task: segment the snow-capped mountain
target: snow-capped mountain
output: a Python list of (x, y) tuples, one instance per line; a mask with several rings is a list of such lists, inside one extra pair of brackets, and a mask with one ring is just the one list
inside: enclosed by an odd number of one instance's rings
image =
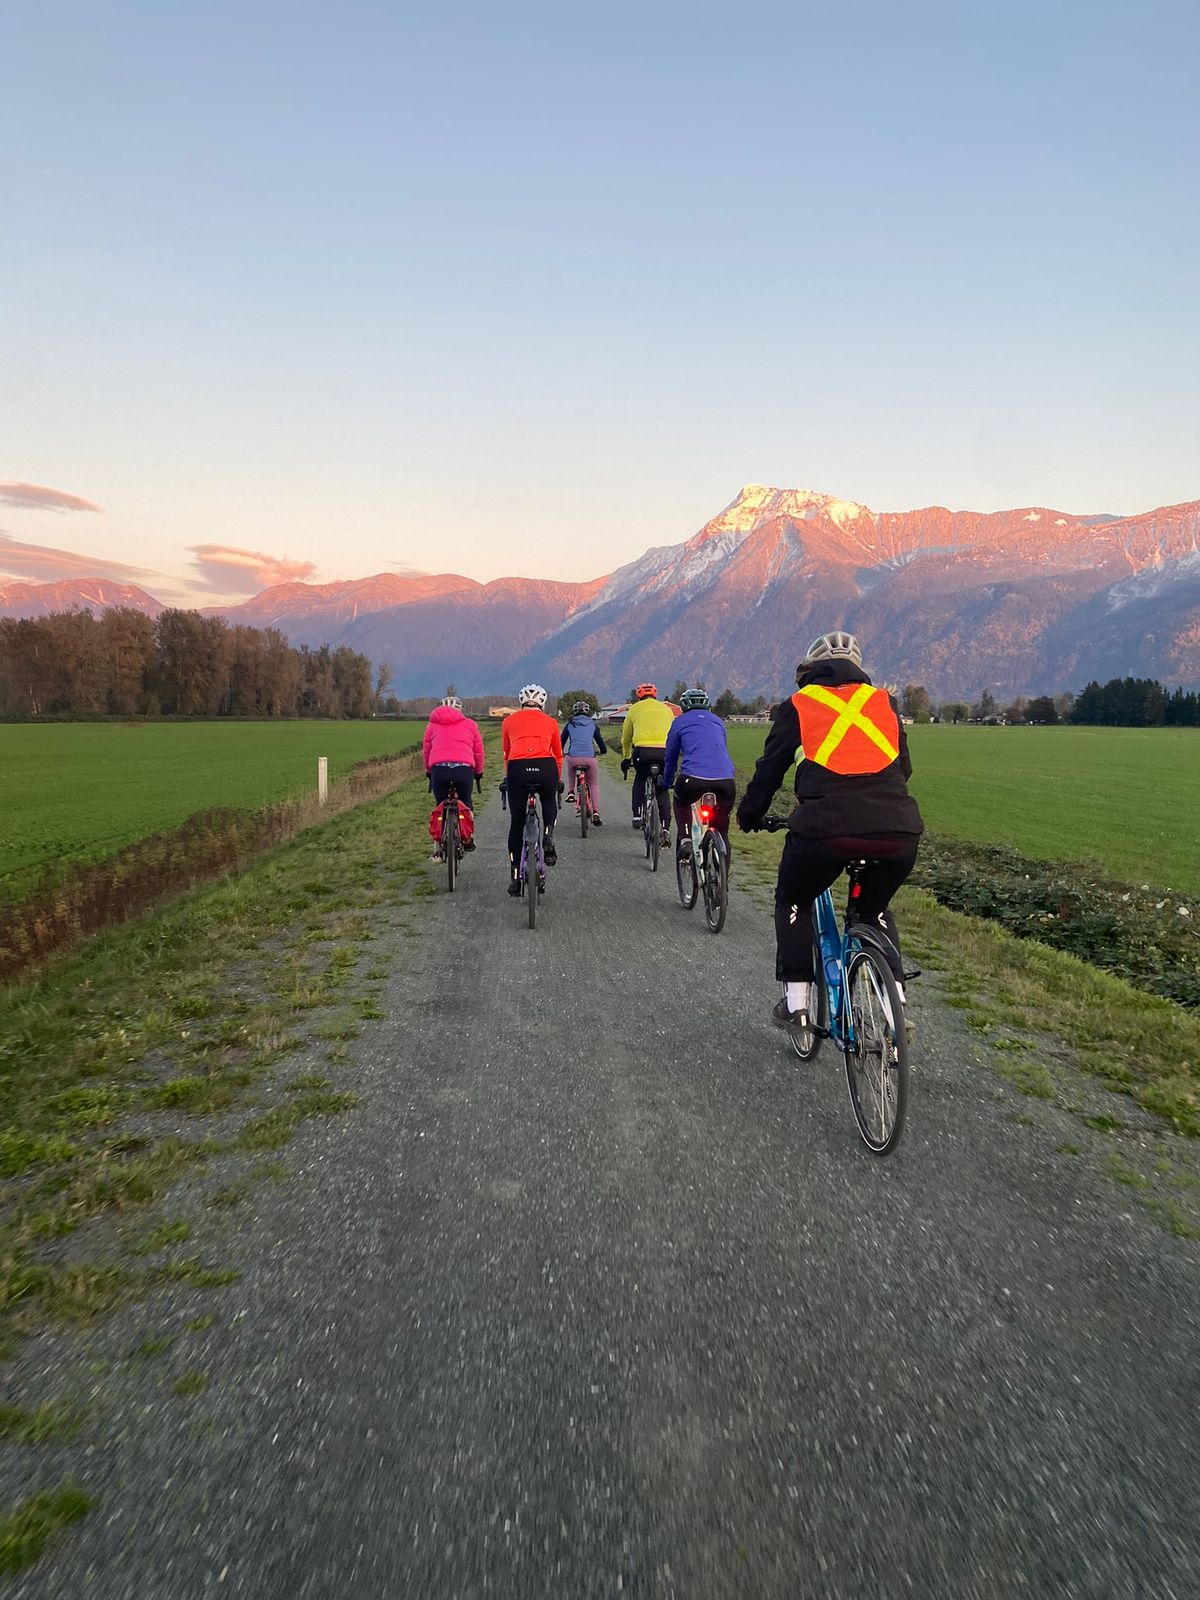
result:
[(95, 615), (113, 607), (133, 608), (155, 617), (164, 609), (164, 604), (136, 585), (122, 584), (103, 578), (79, 578), (40, 583), (25, 581), (0, 582), (0, 617), (31, 617), (69, 610), (87, 609)]
[[(1127, 517), (1072, 514), (1040, 506), (988, 513), (931, 508), (883, 513), (828, 494), (754, 484), (683, 544), (656, 547), (608, 576), (578, 584), (512, 578), (482, 584), (458, 575), (384, 575), (339, 583), (282, 585), (223, 611), (230, 619), (281, 628), (294, 643), (346, 644), (392, 665), (400, 694), (437, 693), (450, 680), (463, 692), (495, 692), (529, 678), (621, 696), (637, 679), (703, 679), (710, 687), (776, 694), (787, 684), (809, 639), (830, 627), (850, 627), (862, 637), (870, 669), (886, 682), (924, 682), (936, 699), (1081, 687), (1087, 679), (1134, 673), (1200, 685), (1200, 500)], [(79, 586), (21, 584), (0, 589), (0, 614), (30, 614), (45, 590)]]

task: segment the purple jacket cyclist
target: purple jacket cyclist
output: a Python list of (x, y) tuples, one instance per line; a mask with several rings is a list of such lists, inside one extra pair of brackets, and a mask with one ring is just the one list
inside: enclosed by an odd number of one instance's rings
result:
[(563, 727), (561, 737), (564, 756), (566, 786), (569, 798), (578, 783), (585, 788), (590, 799), (593, 825), (600, 826), (598, 768), (595, 753), (606, 754), (607, 746), (598, 728), (589, 702), (581, 700), (573, 704), (571, 717)]
[(690, 830), (691, 805), (706, 789), (714, 794), (717, 801), (713, 823), (728, 847), (729, 820), (736, 796), (735, 769), (728, 749), (724, 722), (712, 712), (708, 693), (702, 688), (688, 689), (680, 698), (681, 712), (668, 731), (664, 767), (659, 787), (674, 790), (674, 811), (677, 833), (676, 854), (691, 849)]

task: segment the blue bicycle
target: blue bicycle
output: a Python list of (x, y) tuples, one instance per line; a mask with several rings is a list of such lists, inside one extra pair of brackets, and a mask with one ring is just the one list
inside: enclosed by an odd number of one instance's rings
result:
[[(829, 1038), (843, 1054), (851, 1103), (861, 1137), (872, 1154), (888, 1155), (899, 1141), (907, 1111), (909, 1091), (909, 1063), (904, 1011), (890, 962), (899, 956), (889, 937), (873, 922), (856, 922), (853, 911), (860, 892), (860, 876), (866, 859), (849, 863), (849, 893), (844, 924), (839, 928), (831, 890), (827, 890), (814, 902), (813, 915), (818, 949), (816, 999), (807, 1028), (793, 1030), (790, 1036), (794, 1052), (804, 1062), (814, 1058), (822, 1040)], [(787, 827), (786, 818), (766, 817), (763, 825), (769, 832)]]

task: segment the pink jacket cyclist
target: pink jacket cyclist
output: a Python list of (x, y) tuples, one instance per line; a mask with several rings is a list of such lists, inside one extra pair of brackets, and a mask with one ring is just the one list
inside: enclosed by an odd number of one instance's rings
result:
[(436, 803), (442, 803), (452, 782), (460, 799), (469, 805), (474, 779), (483, 775), (484, 765), (483, 743), (477, 723), (463, 714), (461, 699), (449, 695), (431, 714), (423, 739), (424, 762)]

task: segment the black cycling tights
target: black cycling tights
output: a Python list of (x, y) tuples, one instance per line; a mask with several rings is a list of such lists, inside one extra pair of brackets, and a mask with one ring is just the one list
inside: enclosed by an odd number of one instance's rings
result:
[(508, 846), (510, 862), (515, 872), (521, 851), (528, 792), (531, 788), (535, 789), (540, 799), (545, 837), (551, 838), (558, 807), (559, 768), (553, 756), (534, 760), (509, 761), (506, 767), (507, 799), (510, 815)]
[[(851, 860), (866, 859), (869, 863), (860, 876), (861, 892), (855, 910), (859, 919), (878, 921), (899, 952), (899, 940), (895, 922), (888, 908), (891, 898), (911, 873), (916, 859), (920, 836), (904, 835), (818, 839), (800, 837), (789, 831), (785, 841), (776, 888), (777, 978), (784, 981), (813, 981), (817, 972), (812, 912), (813, 901), (826, 889), (831, 887)], [(898, 982), (903, 974), (891, 962)]]

